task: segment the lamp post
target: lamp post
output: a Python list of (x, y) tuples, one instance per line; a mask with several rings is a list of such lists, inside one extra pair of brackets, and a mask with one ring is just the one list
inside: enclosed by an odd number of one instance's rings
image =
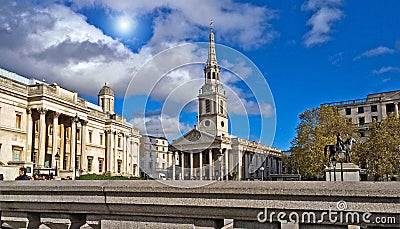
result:
[(333, 157), (332, 162), (333, 167), (334, 171), (333, 170), (334, 174), (334, 181), (336, 181), (336, 165), (337, 161), (335, 157)]
[(263, 165), (260, 167), (262, 182), (264, 179), (264, 171), (265, 169)]
[(76, 169), (77, 165), (76, 161), (77, 157), (77, 135), (78, 123), (80, 120), (80, 119), (76, 113), (75, 119), (74, 117), (75, 127), (75, 149), (74, 160), (73, 158), (74, 162), (74, 166), (75, 165), (73, 169), (74, 169), (74, 180), (76, 180)]
[(339, 154), (340, 163), (341, 167), (340, 169), (341, 173), (341, 181), (344, 181), (343, 172), (343, 162), (344, 156), (345, 156), (343, 151), (340, 151)]
[(55, 156), (56, 167), (55, 168), (55, 176), (58, 176), (58, 161), (60, 158), (60, 156), (58, 152), (57, 152)]

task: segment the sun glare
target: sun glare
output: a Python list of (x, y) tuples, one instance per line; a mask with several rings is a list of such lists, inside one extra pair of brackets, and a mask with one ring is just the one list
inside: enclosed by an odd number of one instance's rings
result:
[(118, 28), (120, 32), (125, 33), (130, 32), (134, 27), (135, 22), (130, 18), (126, 17), (120, 17), (118, 20), (117, 25), (118, 23)]

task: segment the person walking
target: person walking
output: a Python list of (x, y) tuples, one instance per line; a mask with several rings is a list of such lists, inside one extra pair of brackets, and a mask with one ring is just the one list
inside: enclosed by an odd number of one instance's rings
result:
[(17, 180), (31, 180), (30, 177), (26, 175), (26, 171), (27, 172), (26, 168), (22, 167), (19, 169), (19, 176), (14, 179)]

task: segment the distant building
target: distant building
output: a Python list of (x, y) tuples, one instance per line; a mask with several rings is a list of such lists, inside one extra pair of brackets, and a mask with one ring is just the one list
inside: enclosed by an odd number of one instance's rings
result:
[(34, 173), (51, 174), (73, 178), (82, 174), (101, 174), (106, 173), (114, 175), (139, 176), (139, 167), (138, 163), (140, 138), (139, 130), (135, 128), (122, 117), (114, 113), (114, 93), (107, 83), (101, 89), (98, 95), (98, 105), (89, 102), (79, 97), (78, 93), (65, 89), (54, 83), (50, 85), (44, 82), (26, 78), (0, 68), (0, 160), (2, 165), (31, 166)]
[(141, 139), (140, 150), (140, 167), (142, 171), (141, 177), (146, 175), (144, 173), (154, 178), (159, 178), (159, 174), (163, 174), (167, 176), (170, 172), (171, 167), (173, 164), (172, 160), (176, 160), (175, 163), (179, 164), (179, 158), (174, 158), (168, 148), (169, 144), (167, 139), (163, 137), (159, 137), (147, 135), (143, 135)]
[(366, 98), (360, 99), (335, 102), (322, 104), (328, 106), (335, 106), (339, 108), (339, 113), (347, 117), (352, 123), (356, 125), (357, 129), (363, 139), (365, 137), (368, 135), (367, 128), (374, 120), (381, 121), (391, 113), (395, 114), (397, 117), (399, 114), (398, 105), (400, 101), (400, 90), (395, 91), (385, 92), (380, 93), (368, 94)]
[(178, 139), (172, 141), (170, 149), (175, 159), (180, 158), (180, 167), (176, 164), (172, 165), (172, 179), (185, 179), (212, 180), (231, 179), (235, 180), (258, 179), (270, 179), (271, 174), (281, 174), (282, 168), (282, 163), (281, 150), (257, 142), (230, 136), (228, 130), (228, 125), (229, 119), (226, 107), (227, 103), (227, 99), (223, 84), (221, 82), (220, 67), (217, 62), (213, 31), (210, 24), (210, 35), (208, 55), (204, 70), (204, 83), (200, 90), (198, 97), (198, 123), (195, 128), (188, 132)]

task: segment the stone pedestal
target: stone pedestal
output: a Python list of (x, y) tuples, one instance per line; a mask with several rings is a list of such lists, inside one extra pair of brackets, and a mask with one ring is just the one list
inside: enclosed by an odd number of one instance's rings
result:
[(326, 181), (335, 181), (335, 175), (336, 177), (336, 181), (342, 181), (342, 171), (343, 173), (343, 181), (360, 181), (360, 170), (359, 166), (356, 165), (352, 163), (343, 163), (343, 169), (341, 169), (341, 163), (337, 163), (335, 169), (333, 166), (327, 167), (325, 169)]

